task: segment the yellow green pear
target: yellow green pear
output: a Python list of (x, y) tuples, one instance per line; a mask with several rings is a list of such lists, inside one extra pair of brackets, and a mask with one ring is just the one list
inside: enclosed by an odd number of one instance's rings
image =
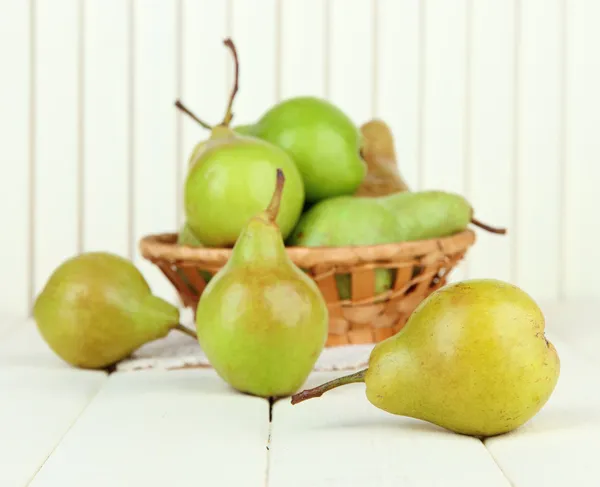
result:
[(172, 330), (177, 330), (195, 338), (195, 333), (179, 324), (180, 314), (178, 308), (152, 293), (147, 281), (133, 263), (123, 257), (106, 252), (87, 252), (67, 259), (56, 268), (37, 297), (33, 309), (33, 316), (41, 336), (52, 350), (64, 361), (76, 367), (93, 369), (104, 368), (115, 364), (146, 343), (164, 337)]
[(417, 307), (402, 330), (374, 347), (367, 369), (296, 394), (292, 399), (293, 404), (318, 396), (335, 387), (355, 382), (365, 382), (367, 399), (378, 408), (393, 414), (420, 419), (461, 434), (479, 437), (489, 437), (517, 429), (536, 415), (549, 399), (557, 383), (560, 372), (560, 361), (556, 349), (545, 337), (545, 320), (542, 312), (534, 300), (520, 288), (505, 282), (491, 279), (477, 279), (448, 285), (434, 292)]
[(307, 378), (325, 345), (328, 332), (328, 310), (323, 297), (315, 282), (293, 263), (287, 253), (276, 218), (281, 200), (285, 178), (283, 170), (277, 169), (276, 186), (268, 208), (250, 219), (237, 239), (228, 262), (211, 280), (201, 295), (196, 312), (196, 326), (199, 342), (209, 361), (220, 377), (235, 389), (252, 395), (264, 397), (280, 397), (292, 394), (300, 388)]

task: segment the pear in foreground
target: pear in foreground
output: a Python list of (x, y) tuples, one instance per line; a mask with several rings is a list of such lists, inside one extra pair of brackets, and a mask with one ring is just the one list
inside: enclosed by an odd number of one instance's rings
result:
[(127, 357), (138, 348), (146, 343), (163, 337), (174, 329), (195, 337), (195, 333), (179, 324), (179, 312), (178, 308), (151, 293), (149, 286), (137, 268), (127, 259), (106, 252), (90, 252), (73, 257), (62, 263), (52, 274), (34, 303), (33, 315), (40, 334), (52, 350), (67, 363), (80, 368), (97, 369), (108, 367)]
[(556, 349), (544, 336), (545, 322), (543, 314), (531, 297), (517, 287), (498, 280), (484, 279), (459, 282), (442, 288), (433, 293), (418, 306), (400, 332), (376, 345), (371, 354), (368, 368), (355, 374), (337, 379), (314, 389), (303, 391), (292, 398), (293, 404), (321, 395), (328, 390), (353, 382), (365, 382), (367, 399), (378, 408), (393, 414), (420, 419), (461, 434), (482, 437), (498, 435), (517, 429), (536, 415), (549, 399), (557, 383), (560, 372), (560, 361)]
[(228, 262), (213, 278), (202, 293), (196, 312), (196, 320), (198, 340), (210, 363), (223, 380), (239, 391), (262, 397), (278, 397), (287, 396), (297, 391), (307, 378), (324, 347), (328, 331), (328, 311), (323, 296), (313, 280), (291, 261), (286, 251), (280, 231), (275, 221), (284, 184), (284, 176), (282, 170), (277, 170), (277, 182), (273, 197), (267, 209), (249, 220), (237, 241)]

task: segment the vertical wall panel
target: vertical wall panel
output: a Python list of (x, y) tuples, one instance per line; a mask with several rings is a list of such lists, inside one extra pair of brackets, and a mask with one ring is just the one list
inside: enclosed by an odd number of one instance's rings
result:
[(561, 136), (561, 76), (561, 0), (530, 0), (520, 2), (519, 89), (517, 183), (516, 232), (516, 283), (541, 299), (558, 297), (560, 260), (560, 240), (561, 184), (560, 180)]
[(499, 2), (492, 0), (476, 0), (472, 5), (470, 83), (471, 88), (469, 153), (470, 167), (468, 190), (467, 196), (474, 207), (476, 216), (487, 223), (508, 228), (508, 234), (504, 236), (493, 235), (477, 228), (478, 241), (469, 253), (468, 264), (469, 278), (487, 277), (510, 280), (511, 258), (511, 242), (516, 230), (512, 225), (513, 206), (512, 195), (514, 164), (514, 58), (515, 10), (513, 1)]
[(385, 121), (391, 128), (394, 138), (399, 170), (411, 189), (418, 189), (419, 180), (418, 174), (420, 106), (419, 102), (421, 94), (420, 63), (420, 31), (423, 3), (410, 0), (379, 0), (377, 12), (377, 48), (378, 52), (376, 98), (375, 102), (376, 116)]
[(134, 131), (133, 210), (136, 261), (157, 294), (168, 299), (175, 295), (173, 288), (155, 266), (140, 258), (137, 243), (142, 236), (152, 233), (172, 232), (176, 230), (176, 212), (179, 188), (177, 160), (176, 108), (172, 105), (177, 97), (177, 65), (176, 60), (177, 34), (177, 5), (176, 1), (134, 0), (134, 54), (134, 71), (133, 76), (134, 112), (133, 125)]
[(283, 0), (281, 4), (281, 23), (280, 30), (281, 34), (280, 69), (280, 97), (285, 98), (296, 96), (309, 95), (321, 97), (325, 95), (326, 47), (325, 3), (321, 0)]
[(600, 179), (600, 138), (598, 132), (600, 125), (600, 58), (598, 54), (600, 43), (600, 3), (596, 0), (573, 0), (567, 3), (567, 84), (567, 148), (565, 165), (562, 169), (566, 182), (566, 224), (562, 229), (566, 244), (564, 270), (566, 297), (600, 297), (597, 281), (600, 270), (600, 261), (595, 256), (597, 249), (597, 241), (600, 236), (600, 222), (598, 216), (598, 183)]
[(109, 251), (127, 257), (129, 249), (129, 213), (128, 209), (129, 193), (129, 146), (131, 135), (128, 130), (130, 113), (129, 98), (129, 33), (128, 2), (121, 0), (87, 0), (84, 4), (84, 51), (83, 118), (84, 146), (83, 193), (84, 217), (83, 250), (94, 250)]
[[(227, 35), (227, 2), (199, 2), (195, 0), (184, 0), (182, 4), (182, 46), (181, 65), (182, 101), (197, 115), (211, 125), (217, 124), (223, 119), (229, 94), (231, 90), (226, 74), (232, 62), (229, 50), (222, 44)], [(180, 123), (182, 131), (182, 149), (181, 154), (182, 176), (185, 177), (189, 157), (196, 144), (209, 136), (210, 132), (182, 113)], [(238, 122), (235, 116), (234, 125)]]
[(0, 4), (0, 56), (4, 67), (0, 89), (0, 134), (2, 134), (2, 157), (0, 161), (0, 207), (2, 211), (5, 234), (0, 240), (0, 255), (4, 256), (3, 263), (3, 272), (5, 277), (0, 284), (0, 315), (25, 316), (29, 314), (30, 242), (30, 150), (29, 146), (30, 124), (30, 82), (31, 78), (30, 65), (30, 14), (27, 1), (19, 0), (8, 0)]
[[(424, 64), (424, 89), (422, 157), (420, 164), (421, 188), (429, 190), (443, 190), (465, 194), (465, 168), (467, 132), (467, 51), (466, 41), (467, 31), (467, 0), (448, 2), (441, 0), (430, 0), (425, 3)], [(461, 280), (464, 276), (464, 260), (451, 275), (452, 280)]]
[(373, 25), (373, 3), (360, 0), (330, 0), (329, 5), (330, 10), (328, 32), (329, 51), (328, 55), (329, 71), (328, 95), (330, 100), (348, 114), (358, 126), (373, 117), (373, 42), (374, 38)]
[(35, 292), (39, 291), (55, 268), (64, 260), (76, 254), (79, 250), (78, 197), (79, 151), (80, 147), (79, 126), (80, 67), (78, 51), (80, 43), (80, 3), (76, 0), (40, 0), (35, 3), (35, 135), (34, 139), (35, 169), (35, 251), (34, 255), (35, 277)]
[(251, 2), (246, 0), (231, 0), (232, 8), (232, 22), (230, 34), (237, 47), (240, 60), (240, 79), (239, 94), (234, 106), (235, 118), (234, 124), (252, 123), (277, 100), (278, 90), (278, 76), (276, 66), (278, 48), (277, 29), (277, 0), (256, 0)]

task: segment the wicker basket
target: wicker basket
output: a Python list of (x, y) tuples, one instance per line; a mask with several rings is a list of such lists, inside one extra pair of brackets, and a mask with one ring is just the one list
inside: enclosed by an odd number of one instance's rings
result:
[[(475, 243), (475, 233), (469, 229), (446, 238), (371, 246), (331, 248), (288, 247), (287, 252), (293, 262), (308, 273), (318, 285), (328, 305), (330, 317), (327, 347), (349, 344), (376, 343), (393, 335), (401, 329), (416, 306), (431, 293), (445, 284), (451, 271), (464, 256), (469, 247)], [(231, 253), (230, 248), (212, 248), (190, 247), (177, 245), (177, 234), (158, 234), (144, 237), (140, 242), (140, 250), (143, 257), (157, 265), (175, 287), (183, 304), (195, 309), (206, 284), (203, 274), (214, 275), (227, 261)], [(376, 295), (375, 274), (376, 269), (388, 269), (392, 274), (392, 287)], [(335, 275), (350, 275), (350, 299), (341, 300)]]

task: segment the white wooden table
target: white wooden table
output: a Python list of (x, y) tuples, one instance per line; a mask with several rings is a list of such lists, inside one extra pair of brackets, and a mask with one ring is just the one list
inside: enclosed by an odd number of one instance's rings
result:
[[(562, 363), (561, 379), (549, 403), (530, 423), (515, 432), (483, 442), (444, 431), (423, 422), (392, 416), (373, 408), (364, 397), (364, 385), (357, 384), (330, 392), (321, 398), (292, 407), (287, 400), (274, 404), (270, 422), (268, 402), (232, 391), (209, 369), (125, 372), (111, 374), (75, 370), (58, 360), (41, 340), (31, 322), (0, 321), (0, 487), (72, 487), (257, 486), (290, 487), (352, 486), (529, 487), (600, 486), (600, 357), (597, 352), (600, 331), (595, 302), (543, 303), (548, 322), (548, 335), (558, 349)], [(318, 383), (338, 373), (314, 373), (307, 385)]]

